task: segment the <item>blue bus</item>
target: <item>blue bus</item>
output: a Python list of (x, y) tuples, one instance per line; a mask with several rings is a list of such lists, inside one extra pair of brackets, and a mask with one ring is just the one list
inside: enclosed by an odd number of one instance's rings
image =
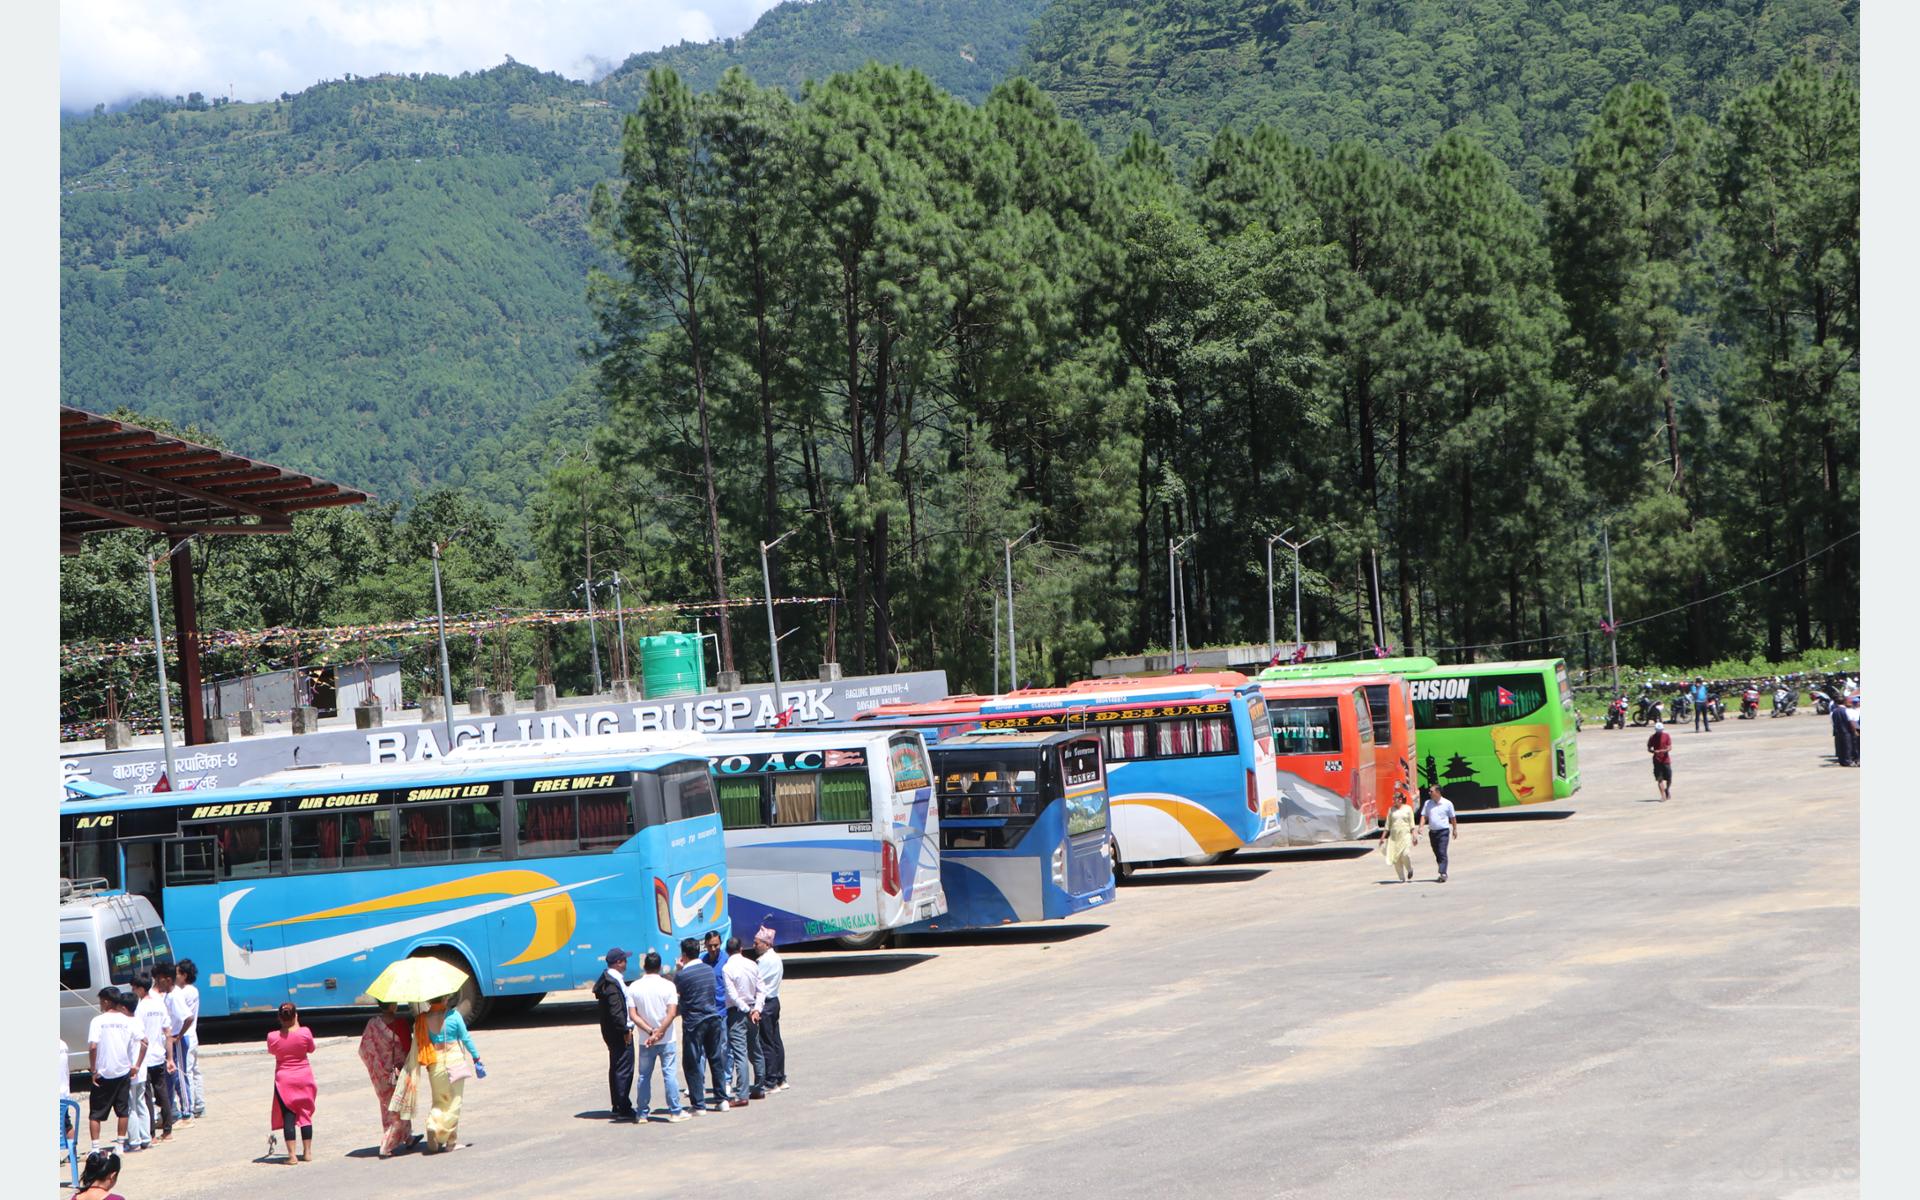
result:
[(910, 931), (973, 928), (1020, 922), (1062, 919), (1112, 903), (1115, 894), (1105, 771), (1099, 736), (1081, 732), (980, 731), (949, 737), (932, 748), (932, 760), (940, 809), (941, 873), (948, 914), (910, 927)]
[(955, 697), (923, 704), (882, 705), (857, 720), (921, 729), (937, 749), (956, 735), (979, 729), (1088, 730), (1101, 735), (1108, 778), (1113, 860), (1122, 879), (1142, 864), (1173, 861), (1203, 866), (1245, 847), (1277, 844), (1283, 839), (1271, 728), (1260, 688), (1241, 676), (1223, 673), (1190, 681), (1100, 681), (1092, 686), (1025, 690), (1003, 696)]
[(316, 1009), (366, 1004), (365, 989), (392, 960), (417, 954), (444, 958), (471, 976), (458, 1004), (476, 1020), (492, 1006), (528, 1008), (549, 991), (588, 985), (604, 968), (603, 953), (614, 945), (672, 956), (681, 937), (730, 932), (722, 829), (706, 759), (677, 752), (570, 756), (565, 766), (485, 761), (287, 771), (232, 789), (69, 802), (60, 808), (62, 876), (91, 877), (150, 900), (163, 917), (174, 957), (192, 957), (200, 969), (202, 1012), (209, 1017), (273, 1010), (286, 999)]

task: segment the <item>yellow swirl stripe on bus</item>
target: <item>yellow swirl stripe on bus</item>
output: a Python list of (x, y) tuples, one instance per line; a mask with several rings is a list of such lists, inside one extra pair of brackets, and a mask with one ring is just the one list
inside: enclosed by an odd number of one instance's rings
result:
[(1109, 807), (1116, 809), (1128, 806), (1146, 807), (1170, 816), (1193, 838), (1203, 853), (1218, 853), (1240, 848), (1244, 843), (1238, 835), (1211, 811), (1190, 802), (1145, 797), (1139, 798), (1113, 799)]
[[(557, 881), (541, 873), (522, 869), (507, 869), (455, 880), (251, 927), (268, 928), (365, 914), (491, 894), (519, 895), (557, 886)], [(536, 900), (529, 905), (535, 916), (535, 930), (530, 943), (521, 953), (501, 965), (514, 965), (545, 957), (566, 945), (576, 926), (576, 910), (570, 895), (562, 893)]]

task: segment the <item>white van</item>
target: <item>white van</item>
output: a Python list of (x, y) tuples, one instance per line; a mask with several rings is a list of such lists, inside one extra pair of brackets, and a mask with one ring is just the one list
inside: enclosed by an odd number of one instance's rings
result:
[(99, 1013), (98, 991), (110, 984), (126, 989), (135, 973), (174, 960), (170, 940), (156, 910), (147, 898), (110, 888), (105, 878), (60, 880), (60, 1034), (68, 1048), (70, 1070), (78, 1075), (88, 1070), (88, 1030), (92, 1017)]

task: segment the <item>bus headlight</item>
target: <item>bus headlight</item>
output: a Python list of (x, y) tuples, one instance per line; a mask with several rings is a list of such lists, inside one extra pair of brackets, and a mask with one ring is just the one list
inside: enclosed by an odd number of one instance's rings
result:
[(1067, 890), (1068, 886), (1066, 867), (1067, 853), (1067, 845), (1063, 840), (1056, 848), (1051, 857), (1052, 878), (1056, 886), (1063, 890)]

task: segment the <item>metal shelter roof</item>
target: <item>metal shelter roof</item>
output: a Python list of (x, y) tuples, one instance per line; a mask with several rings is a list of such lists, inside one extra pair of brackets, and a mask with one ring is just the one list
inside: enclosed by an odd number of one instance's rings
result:
[(133, 526), (180, 538), (192, 534), (263, 534), (289, 531), (291, 516), (299, 511), (365, 502), (369, 494), (230, 452), (210, 448), (133, 424), (62, 405), (60, 420), (61, 553), (77, 553), (81, 536)]

